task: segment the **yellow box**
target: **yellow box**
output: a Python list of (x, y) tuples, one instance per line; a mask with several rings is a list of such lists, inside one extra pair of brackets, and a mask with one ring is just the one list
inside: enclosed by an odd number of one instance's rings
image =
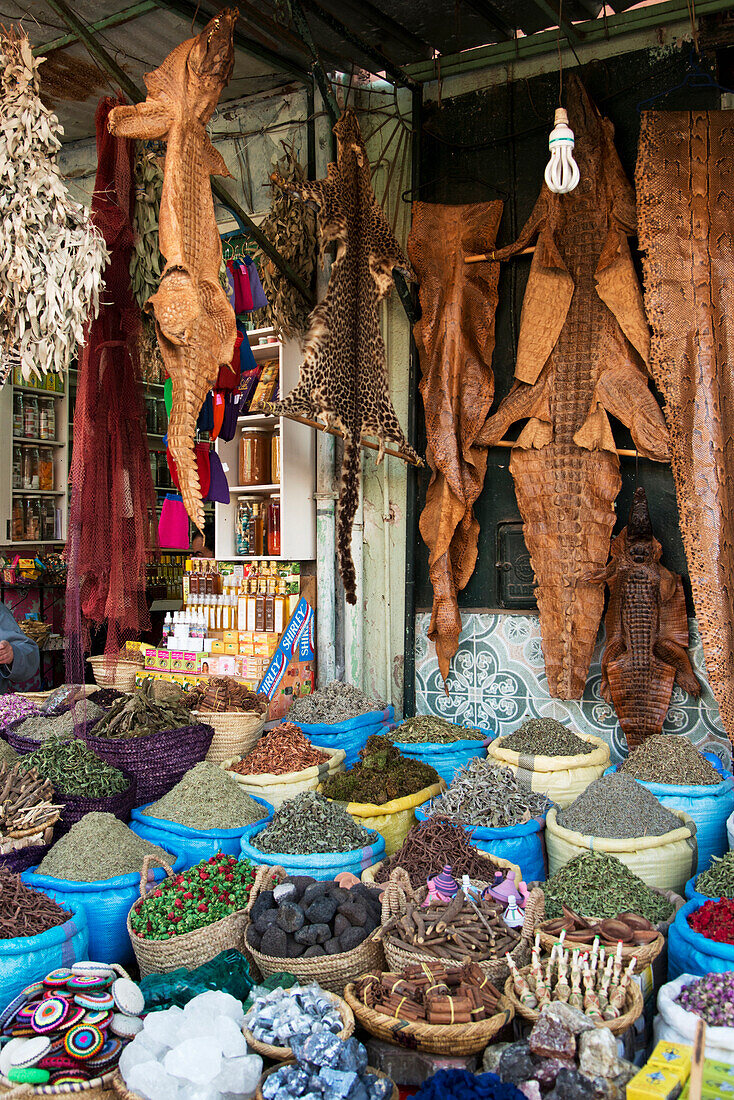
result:
[(252, 642), (247, 643), (240, 641), (239, 646), (239, 651), (241, 655), (245, 656), (250, 657), (254, 656), (254, 646)]
[(224, 654), (234, 656), (239, 654), (239, 642), (224, 642)]
[(213, 654), (223, 654), (225, 651), (224, 646), (224, 642), (218, 639), (214, 639), (212, 642), (211, 650)]
[(721, 1080), (734, 1083), (734, 1064), (727, 1063), (708, 1059), (704, 1061), (704, 1073), (713, 1075)]
[(731, 1100), (734, 1095), (734, 1087), (731, 1082), (723, 1081), (717, 1078), (709, 1078), (704, 1071), (701, 1096), (703, 1100)]
[(673, 1072), (656, 1065), (648, 1065), (638, 1072), (627, 1085), (627, 1100), (671, 1100), (679, 1095), (681, 1084), (680, 1078)]
[(250, 631), (239, 631), (239, 638), (240, 648), (244, 644), (252, 644), (254, 637), (254, 632)]
[(654, 1065), (659, 1066), (677, 1074), (682, 1084), (686, 1081), (690, 1073), (692, 1053), (692, 1048), (685, 1044), (661, 1041), (657, 1043), (647, 1063), (647, 1067)]
[(223, 633), (223, 640), (225, 644), (234, 644), (237, 646), (239, 642), (239, 632), (235, 630), (225, 630)]
[(270, 658), (277, 646), (267, 641), (256, 641), (253, 646), (253, 657)]

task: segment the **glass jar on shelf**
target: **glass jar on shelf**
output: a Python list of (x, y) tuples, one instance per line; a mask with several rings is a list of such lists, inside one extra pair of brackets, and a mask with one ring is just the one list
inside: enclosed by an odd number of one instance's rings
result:
[(54, 488), (54, 471), (53, 448), (42, 446), (38, 448), (39, 456), (39, 489), (43, 491), (52, 491)]
[(38, 402), (39, 406), (39, 439), (51, 441), (56, 440), (56, 429), (55, 404), (53, 398), (39, 398)]
[(30, 490), (38, 490), (40, 487), (39, 474), (39, 448), (35, 445), (23, 447), (23, 489)]
[(23, 435), (27, 438), (38, 439), (40, 430), (38, 401), (36, 397), (26, 395), (24, 406), (24, 426)]
[(24, 395), (21, 391), (16, 391), (13, 396), (13, 436), (18, 437), (23, 437), (24, 433)]
[(271, 472), (270, 453), (271, 444), (270, 439), (271, 433), (269, 429), (257, 427), (247, 427), (242, 430), (240, 440), (239, 484), (243, 486), (251, 486), (264, 485), (270, 483)]
[(13, 448), (12, 479), (12, 489), (23, 489), (23, 449), (21, 445), (15, 444)]
[(49, 498), (42, 501), (41, 512), (41, 538), (46, 541), (54, 540), (55, 536), (56, 506), (53, 499)]
[(271, 483), (276, 484), (280, 484), (281, 478), (281, 445), (280, 428), (273, 430), (271, 441)]
[(41, 499), (32, 497), (27, 500), (25, 519), (25, 540), (31, 542), (41, 540)]
[(237, 510), (235, 533), (235, 540), (236, 552), (238, 556), (246, 556), (250, 554), (250, 543), (252, 519), (252, 507), (250, 501), (244, 498), (240, 498)]
[(281, 552), (280, 496), (273, 496), (269, 498), (267, 509), (267, 553), (271, 556), (279, 556)]
[(26, 521), (26, 502), (25, 498), (19, 497), (15, 497), (13, 501), (12, 512), (12, 542), (19, 542), (24, 541), (25, 537)]

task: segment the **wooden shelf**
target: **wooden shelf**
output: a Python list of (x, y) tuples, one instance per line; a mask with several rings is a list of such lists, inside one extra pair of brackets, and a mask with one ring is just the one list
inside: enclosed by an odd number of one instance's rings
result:
[(47, 390), (16, 384), (12, 384), (12, 390), (33, 395), (37, 397), (54, 398), (62, 399), (66, 396), (65, 391), (57, 391)]
[(22, 489), (12, 489), (12, 495), (25, 497), (29, 496), (38, 497), (42, 497), (65, 496), (67, 489), (51, 490)]
[(247, 495), (253, 493), (272, 493), (279, 492), (281, 487), (280, 483), (275, 483), (271, 484), (246, 486), (230, 486), (230, 492), (240, 496)]
[(42, 446), (63, 447), (67, 445), (64, 442), (59, 440), (51, 440), (28, 437), (21, 437), (13, 436), (12, 438), (13, 444), (18, 443), (26, 443)]

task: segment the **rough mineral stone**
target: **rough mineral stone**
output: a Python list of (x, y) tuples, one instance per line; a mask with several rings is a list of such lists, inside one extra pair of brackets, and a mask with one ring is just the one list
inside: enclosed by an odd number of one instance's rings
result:
[(499, 1074), (499, 1067), (501, 1056), (510, 1046), (515, 1045), (508, 1042), (501, 1042), (499, 1043), (493, 1043), (487, 1046), (484, 1053), (482, 1063), (482, 1072), (490, 1072)]
[(254, 922), (265, 912), (271, 909), (274, 903), (274, 892), (270, 890), (263, 890), (258, 895), (252, 905), (250, 912), (250, 919)]
[(541, 1100), (541, 1091), (539, 1081), (527, 1081), (518, 1087), (520, 1091), (526, 1098), (526, 1100)]
[(260, 949), (262, 937), (261, 933), (256, 929), (254, 925), (252, 925), (247, 928), (246, 936), (246, 940), (249, 945), (256, 950)]
[(578, 1009), (563, 1002), (555, 1001), (548, 1005), (544, 1006), (540, 1015), (554, 1020), (566, 1027), (572, 1034), (578, 1035), (586, 1031), (595, 1030), (595, 1026), (587, 1016)]
[(557, 1058), (544, 1058), (538, 1059), (535, 1071), (535, 1079), (545, 1088), (552, 1088), (561, 1069), (568, 1066), (568, 1062)]
[(553, 1093), (558, 1100), (604, 1100), (604, 1091), (593, 1080), (581, 1073), (575, 1068), (568, 1067), (561, 1070), (557, 1077)]
[(300, 929), (294, 934), (294, 938), (300, 943), (310, 946), (323, 944), (331, 938), (331, 932), (328, 924), (311, 924)]
[(325, 949), (320, 945), (316, 944), (306, 948), (303, 954), (303, 958), (319, 957), (325, 955)]
[(285, 901), (279, 906), (276, 920), (279, 927), (283, 929), (285, 932), (292, 933), (303, 927), (306, 919), (303, 909), (298, 905), (289, 901)]
[(278, 907), (287, 901), (295, 901), (297, 897), (297, 891), (295, 885), (290, 882), (286, 882), (280, 884), (273, 889), (273, 897)]
[(339, 940), (343, 952), (354, 950), (357, 947), (367, 938), (367, 928), (355, 926), (357, 927), (351, 927), (340, 936)]
[(531, 1053), (542, 1057), (553, 1058), (558, 1058), (569, 1061), (573, 1061), (576, 1051), (576, 1037), (563, 1023), (545, 1014), (541, 1013), (529, 1036), (528, 1042)]
[(356, 926), (363, 927), (367, 924), (368, 918), (366, 907), (357, 901), (346, 901), (338, 907), (338, 912), (347, 918), (351, 925)]
[(502, 1081), (506, 1083), (519, 1084), (534, 1077), (537, 1060), (533, 1058), (527, 1041), (513, 1043), (504, 1050), (499, 1061), (499, 1075)]
[(579, 1067), (582, 1073), (591, 1078), (597, 1077), (612, 1078), (619, 1074), (618, 1066), (617, 1045), (615, 1037), (608, 1028), (595, 1028), (584, 1033), (579, 1037)]
[(335, 916), (337, 909), (337, 901), (332, 897), (325, 895), (314, 900), (305, 910), (306, 919), (313, 924), (328, 924)]
[(262, 935), (260, 950), (264, 954), (280, 958), (286, 958), (288, 955), (288, 938), (283, 929), (273, 923)]
[(254, 922), (254, 925), (258, 932), (262, 934), (272, 925), (276, 923), (278, 915), (278, 909), (271, 909), (260, 914)]

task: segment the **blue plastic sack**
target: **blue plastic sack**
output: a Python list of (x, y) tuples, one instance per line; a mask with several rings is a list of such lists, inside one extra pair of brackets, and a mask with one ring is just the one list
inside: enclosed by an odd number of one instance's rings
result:
[(395, 712), (393, 706), (389, 706), (382, 710), (375, 710), (338, 723), (313, 723), (293, 722), (312, 743), (325, 748), (345, 750), (345, 767), (349, 768), (359, 760), (359, 753), (370, 735), (387, 733), (393, 724)]
[(474, 757), (486, 758), (487, 748), (494, 736), (489, 733), (483, 741), (466, 739), (446, 744), (426, 742), (406, 742), (394, 741), (395, 746), (403, 755), (420, 761), (433, 767), (449, 786), (457, 770), (469, 764)]
[[(37, 873), (34, 867), (21, 875), (24, 882), (52, 897), (65, 908), (80, 907), (85, 911), (88, 929), (88, 941), (89, 957), (100, 962), (118, 962), (124, 966), (136, 960), (127, 931), (126, 922), (129, 911), (140, 895), (140, 873), (128, 874), (97, 882), (72, 882)], [(148, 884), (162, 880), (167, 873), (160, 867), (150, 867)], [(171, 853), (172, 866), (175, 871), (183, 870), (184, 860), (182, 856)]]
[(170, 821), (144, 814), (145, 806), (133, 809), (129, 828), (139, 836), (158, 846), (182, 856), (184, 860), (181, 870), (185, 870), (220, 852), (240, 858), (240, 839), (251, 836), (260, 824), (266, 824), (273, 818), (273, 805), (255, 796), (251, 797), (267, 811), (267, 817), (247, 826), (234, 829), (219, 829), (205, 830), (193, 829)]
[[(701, 902), (705, 902), (707, 900), (711, 900), (708, 895), (703, 895), (697, 889), (696, 891), (695, 883), (699, 873), (699, 871), (686, 882), (684, 893), (686, 900), (690, 900), (695, 899)], [(716, 897), (712, 900), (718, 900)]]
[(0, 1011), (4, 1010), (21, 991), (33, 982), (41, 980), (51, 971), (60, 967), (68, 967), (74, 962), (89, 958), (89, 945), (87, 919), (84, 907), (78, 904), (64, 903), (64, 908), (71, 913), (71, 918), (65, 923), (34, 936), (0, 939)]
[[(524, 824), (500, 828), (485, 828), (468, 825), (462, 826), (470, 836), (472, 845), (481, 851), (517, 864), (520, 868), (523, 882), (544, 881), (546, 877), (546, 869), (543, 836), (545, 828), (545, 814)], [(432, 800), (415, 809), (416, 821), (423, 821), (432, 815)]]
[[(697, 872), (705, 870), (710, 864), (712, 855), (723, 856), (728, 850), (726, 823), (728, 817), (734, 810), (734, 775), (724, 772), (725, 777), (721, 783), (710, 785), (676, 785), (655, 783), (637, 780), (660, 801), (663, 806), (672, 811), (683, 811), (691, 817), (697, 828), (698, 857)], [(617, 770), (615, 766), (604, 774)]]
[(734, 946), (712, 940), (690, 928), (687, 921), (688, 916), (704, 904), (704, 899), (694, 898), (686, 903), (677, 913), (669, 931), (668, 940), (668, 982), (685, 973), (702, 976), (712, 972), (720, 973), (734, 970)]
[(384, 858), (385, 852), (385, 841), (381, 834), (373, 830), (367, 830), (373, 838), (372, 843), (363, 848), (344, 852), (313, 853), (306, 855), (264, 852), (252, 845), (251, 838), (265, 828), (265, 823), (257, 823), (249, 837), (241, 840), (240, 848), (242, 856), (256, 865), (283, 866), (287, 875), (308, 875), (317, 880), (330, 880), (340, 873), (350, 872), (360, 878), (362, 872)]

